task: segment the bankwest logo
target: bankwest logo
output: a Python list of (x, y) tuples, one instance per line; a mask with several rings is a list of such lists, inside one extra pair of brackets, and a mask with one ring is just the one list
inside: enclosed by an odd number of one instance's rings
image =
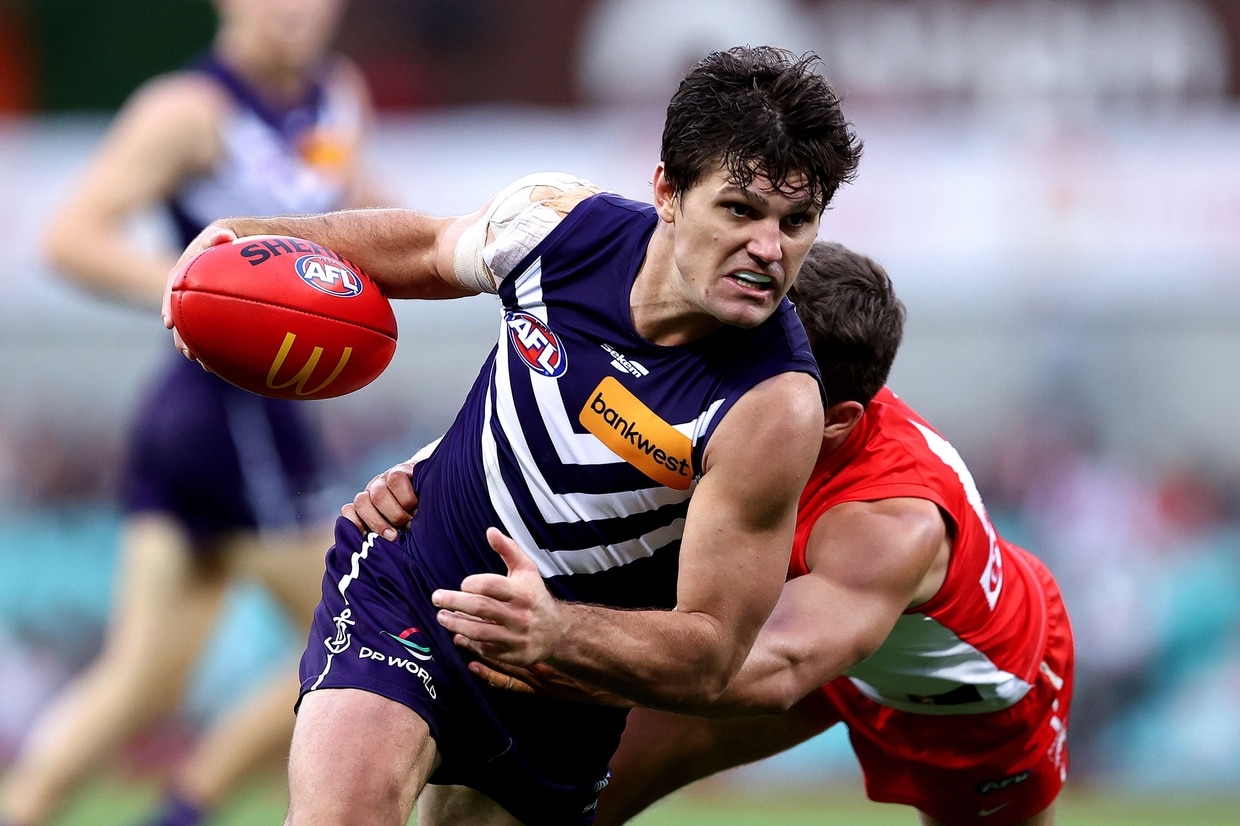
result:
[(506, 321), (512, 346), (515, 351), (530, 368), (543, 375), (553, 378), (558, 378), (566, 372), (567, 360), (561, 341), (556, 334), (539, 319), (532, 314), (522, 311), (507, 312)]
[(280, 347), (269, 368), (266, 378), (266, 386), (276, 391), (296, 385), (296, 393), (300, 396), (312, 396), (321, 392), (336, 380), (347, 364), (353, 348), (345, 346), (337, 363), (328, 376), (314, 388), (306, 389), (306, 385), (318, 365), (324, 351), (321, 346), (314, 346), (308, 358), (299, 371), (284, 380), (279, 379), (286, 361), (296, 341), (296, 334), (287, 332)]
[(592, 392), (580, 414), (580, 422), (613, 452), (654, 480), (673, 489), (686, 490), (691, 485), (693, 473), (690, 460), (692, 445), (690, 439), (658, 416), (614, 378), (607, 376)]

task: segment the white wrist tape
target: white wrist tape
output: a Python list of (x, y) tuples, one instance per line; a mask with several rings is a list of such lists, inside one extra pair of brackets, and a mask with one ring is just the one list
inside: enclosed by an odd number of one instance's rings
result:
[(460, 284), (467, 288), (493, 294), (497, 292), (496, 279), (483, 257), (490, 233), (494, 233), (496, 240), (516, 218), (537, 205), (530, 198), (536, 188), (551, 187), (562, 192), (584, 186), (590, 186), (589, 182), (566, 173), (544, 172), (529, 175), (514, 181), (493, 198), (483, 216), (464, 231), (457, 241), (453, 256), (454, 274)]

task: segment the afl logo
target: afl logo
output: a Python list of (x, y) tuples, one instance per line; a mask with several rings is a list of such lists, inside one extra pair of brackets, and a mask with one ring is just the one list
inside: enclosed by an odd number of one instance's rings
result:
[(519, 311), (508, 311), (505, 320), (513, 349), (530, 368), (539, 374), (552, 378), (558, 378), (566, 372), (567, 358), (560, 339), (541, 320), (527, 312)]
[(362, 292), (363, 282), (355, 272), (341, 262), (326, 256), (314, 254), (301, 256), (295, 263), (296, 272), (303, 281), (321, 292), (345, 298), (357, 296)]

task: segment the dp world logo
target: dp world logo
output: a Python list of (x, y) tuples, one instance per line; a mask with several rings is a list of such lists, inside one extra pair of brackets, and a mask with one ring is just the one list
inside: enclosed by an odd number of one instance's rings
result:
[(524, 362), (534, 371), (550, 378), (558, 378), (566, 372), (567, 358), (561, 342), (557, 335), (538, 318), (527, 312), (521, 311), (509, 311), (506, 316), (506, 322), (512, 347)]
[(312, 254), (300, 256), (295, 263), (296, 272), (303, 281), (321, 292), (345, 298), (356, 296), (362, 292), (363, 283), (360, 277), (349, 267), (334, 259), (323, 255)]
[(420, 643), (419, 629), (415, 627), (404, 629), (398, 636), (386, 631), (380, 632), (403, 646), (410, 655), (417, 659), (425, 661), (432, 659), (431, 647)]

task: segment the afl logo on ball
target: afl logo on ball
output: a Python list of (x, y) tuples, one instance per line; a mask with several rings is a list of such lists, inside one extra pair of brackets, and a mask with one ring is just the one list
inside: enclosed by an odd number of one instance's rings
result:
[(529, 313), (521, 311), (508, 311), (505, 319), (513, 349), (530, 368), (539, 374), (552, 378), (558, 378), (566, 372), (567, 360), (561, 341), (541, 320)]
[(341, 297), (353, 297), (362, 293), (363, 283), (356, 273), (337, 260), (321, 255), (314, 254), (302, 256), (296, 260), (295, 268), (297, 273), (303, 281), (321, 292)]

